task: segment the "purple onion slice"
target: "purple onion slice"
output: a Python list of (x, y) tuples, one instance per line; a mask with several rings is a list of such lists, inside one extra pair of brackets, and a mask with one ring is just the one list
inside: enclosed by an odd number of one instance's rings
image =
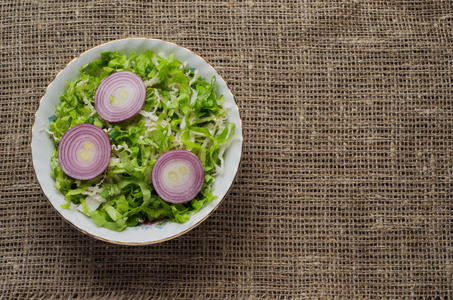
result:
[(143, 108), (146, 98), (146, 88), (142, 79), (134, 73), (130, 71), (118, 71), (103, 79), (96, 90), (94, 98), (96, 111), (100, 117), (106, 121), (115, 123), (127, 120), (134, 116)]
[(159, 157), (155, 163), (152, 170), (152, 179), (153, 185), (158, 195), (164, 200), (171, 203), (183, 203), (194, 199), (201, 190), (204, 182), (205, 174), (203, 166), (199, 158), (191, 152), (186, 150), (174, 150), (166, 153)]
[(87, 180), (95, 178), (102, 174), (108, 166), (111, 156), (111, 145), (110, 140), (106, 132), (94, 125), (88, 124), (80, 124), (70, 129), (64, 134), (59, 143), (59, 147), (58, 160), (63, 171), (69, 176), (79, 180)]

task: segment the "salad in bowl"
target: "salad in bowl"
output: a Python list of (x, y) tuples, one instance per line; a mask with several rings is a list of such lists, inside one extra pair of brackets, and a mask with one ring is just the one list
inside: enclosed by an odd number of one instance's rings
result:
[(198, 225), (214, 211), (225, 197), (237, 174), (242, 154), (242, 126), (238, 108), (225, 82), (208, 63), (192, 52), (175, 44), (155, 39), (135, 38), (115, 41), (98, 46), (84, 53), (70, 63), (49, 86), (38, 108), (32, 132), (32, 154), (35, 173), (45, 195), (56, 210), (72, 225), (91, 236), (113, 243), (136, 244), (148, 244), (164, 241), (180, 235)]

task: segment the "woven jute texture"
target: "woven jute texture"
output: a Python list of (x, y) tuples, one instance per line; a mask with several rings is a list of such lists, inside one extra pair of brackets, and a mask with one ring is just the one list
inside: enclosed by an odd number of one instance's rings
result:
[[(0, 0), (0, 36), (1, 58), (0, 87), (0, 299), (228, 299), (435, 298), (453, 297), (453, 7), (451, 1), (277, 1), (10, 1)], [(74, 229), (55, 212), (44, 196), (34, 175), (30, 151), (30, 135), (35, 112), (47, 86), (71, 59), (98, 44), (126, 37), (149, 37), (170, 41), (190, 49), (210, 62), (229, 84), (242, 114), (245, 140), (241, 169), (231, 192), (219, 208), (202, 224), (183, 236), (160, 244), (144, 246), (120, 246), (96, 240)]]

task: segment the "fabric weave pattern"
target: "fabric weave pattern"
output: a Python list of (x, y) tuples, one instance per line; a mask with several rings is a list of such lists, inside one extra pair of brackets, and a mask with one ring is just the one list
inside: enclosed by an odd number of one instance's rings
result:
[[(453, 297), (453, 11), (452, 2), (439, 0), (421, 1), (288, 1), (142, 1), (138, 0), (96, 1), (0, 1), (0, 39), (2, 72), (0, 76), (0, 299), (140, 299), (283, 299)], [(159, 244), (140, 247), (113, 245), (83, 235), (61, 219), (46, 200), (35, 178), (30, 153), (30, 134), (35, 112), (48, 84), (69, 61), (98, 44), (125, 37), (150, 37), (174, 42), (193, 51), (208, 61), (228, 83), (241, 110), (245, 141), (241, 170), (232, 190), (220, 207), (201, 225), (181, 237)]]

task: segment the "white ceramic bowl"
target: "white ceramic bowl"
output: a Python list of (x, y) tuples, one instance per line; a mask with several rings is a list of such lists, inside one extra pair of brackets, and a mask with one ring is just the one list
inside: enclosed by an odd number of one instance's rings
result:
[[(37, 179), (46, 197), (59, 214), (72, 225), (81, 231), (95, 238), (113, 243), (136, 245), (157, 243), (177, 237), (189, 231), (206, 219), (220, 204), (227, 194), (233, 183), (238, 171), (242, 155), (242, 147), (243, 143), (241, 118), (233, 96), (226, 83), (213, 67), (200, 57), (189, 50), (172, 43), (156, 39), (140, 38), (129, 38), (109, 42), (90, 49), (73, 60), (60, 72), (49, 86), (39, 105), (32, 130), (32, 136), (31, 147), (33, 164)], [(65, 92), (65, 83), (75, 80), (80, 76), (79, 68), (89, 62), (98, 58), (100, 53), (104, 51), (119, 51), (121, 55), (133, 52), (138, 54), (150, 48), (154, 53), (168, 55), (175, 53), (175, 58), (183, 62), (187, 62), (187, 68), (195, 68), (203, 78), (210, 78), (216, 75), (216, 95), (224, 95), (226, 103), (230, 103), (231, 107), (228, 111), (228, 120), (236, 124), (236, 130), (234, 140), (225, 154), (225, 171), (216, 178), (213, 189), (213, 193), (217, 199), (192, 216), (188, 222), (181, 224), (173, 222), (166, 222), (162, 224), (142, 225), (135, 227), (130, 227), (121, 232), (113, 231), (96, 225), (91, 219), (80, 212), (60, 208), (66, 202), (62, 193), (54, 188), (55, 180), (51, 177), (50, 158), (54, 146), (53, 142), (44, 131), (40, 130), (43, 126), (49, 127), (49, 118), (55, 114), (55, 108), (60, 102), (60, 96)]]

